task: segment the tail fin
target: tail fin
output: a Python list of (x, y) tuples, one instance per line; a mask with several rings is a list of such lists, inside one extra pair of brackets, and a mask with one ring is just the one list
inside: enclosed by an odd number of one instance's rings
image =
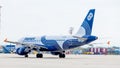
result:
[(86, 35), (91, 35), (92, 31), (93, 21), (94, 19), (95, 9), (90, 9), (88, 13), (81, 26), (76, 34), (76, 36), (80, 36), (79, 37)]

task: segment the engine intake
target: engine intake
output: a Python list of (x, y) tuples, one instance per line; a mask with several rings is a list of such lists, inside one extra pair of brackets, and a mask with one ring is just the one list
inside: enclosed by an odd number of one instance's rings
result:
[(19, 47), (18, 49), (17, 47), (16, 53), (19, 55), (25, 55), (29, 53), (31, 51), (30, 48), (26, 47)]

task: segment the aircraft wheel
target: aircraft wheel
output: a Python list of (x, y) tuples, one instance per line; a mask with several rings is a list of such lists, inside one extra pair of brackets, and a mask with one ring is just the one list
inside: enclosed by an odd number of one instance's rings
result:
[(43, 58), (43, 54), (38, 54), (37, 53), (36, 58)]
[(59, 54), (59, 58), (65, 58), (65, 54)]
[(27, 59), (28, 55), (28, 54), (26, 54), (25, 56)]

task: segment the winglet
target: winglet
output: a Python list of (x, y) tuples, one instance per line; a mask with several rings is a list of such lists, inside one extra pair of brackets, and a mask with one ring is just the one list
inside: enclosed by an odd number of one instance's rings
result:
[(7, 42), (7, 38), (5, 38), (4, 42)]

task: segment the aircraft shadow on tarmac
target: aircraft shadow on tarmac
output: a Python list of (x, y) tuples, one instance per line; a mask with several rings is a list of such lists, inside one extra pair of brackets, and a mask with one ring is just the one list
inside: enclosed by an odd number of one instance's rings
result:
[(84, 58), (76, 57), (78, 58), (74, 57), (68, 57), (64, 58), (54, 57), (45, 57), (41, 58), (31, 57), (26, 58), (24, 57), (6, 57), (9, 58), (22, 59), (82, 59)]

